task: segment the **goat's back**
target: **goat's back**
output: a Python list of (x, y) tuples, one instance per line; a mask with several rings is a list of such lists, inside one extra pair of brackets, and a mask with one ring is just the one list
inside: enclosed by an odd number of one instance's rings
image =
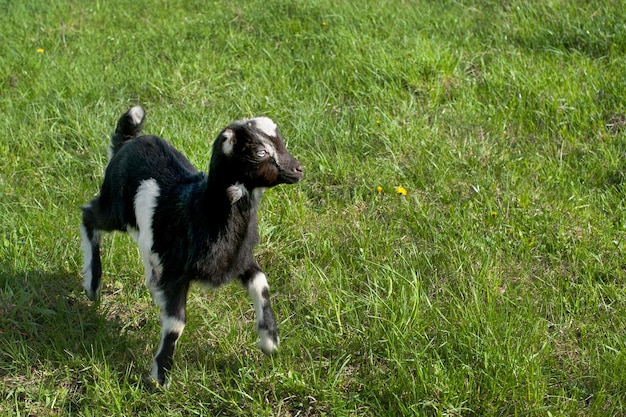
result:
[(146, 135), (127, 141), (111, 159), (105, 171), (105, 178), (102, 185), (100, 195), (100, 202), (102, 206), (115, 213), (115, 229), (125, 230), (128, 225), (135, 226), (136, 222), (133, 207), (137, 191), (143, 181), (152, 179), (156, 181), (162, 193), (167, 193), (170, 189), (201, 182), (206, 178), (205, 174), (198, 171), (189, 161), (186, 157), (165, 140), (153, 135)]

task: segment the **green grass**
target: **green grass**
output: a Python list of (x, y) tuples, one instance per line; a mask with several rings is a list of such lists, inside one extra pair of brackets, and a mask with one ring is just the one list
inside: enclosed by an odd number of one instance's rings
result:
[[(618, 416), (626, 414), (626, 215), (623, 195), (626, 182), (626, 9), (620, 1), (400, 1), (337, 2), (324, 0), (266, 1), (0, 1), (0, 166), (0, 415), (100, 415), (454, 416)], [(154, 394), (142, 385), (159, 337), (158, 313), (143, 285), (141, 261), (135, 246), (125, 234), (108, 235), (103, 242), (104, 286), (101, 303), (92, 305), (81, 292), (80, 206), (97, 193), (106, 162), (107, 138), (121, 112), (139, 102), (148, 110), (147, 132), (168, 138), (200, 168), (207, 168), (210, 142), (233, 119), (263, 114), (277, 120), (292, 152), (305, 165), (306, 177), (300, 185), (271, 189), (262, 203), (258, 257), (270, 280), (273, 302), (280, 321), (282, 350), (268, 359), (255, 348), (254, 312), (245, 292), (235, 284), (207, 293), (195, 288), (190, 295), (188, 324), (177, 349), (171, 388)]]

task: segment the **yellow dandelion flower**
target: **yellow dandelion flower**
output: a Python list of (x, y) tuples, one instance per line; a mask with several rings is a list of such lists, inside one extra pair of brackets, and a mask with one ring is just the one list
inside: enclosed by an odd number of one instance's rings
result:
[(405, 196), (407, 195), (407, 191), (404, 187), (400, 186), (398, 187), (396, 187), (396, 192), (401, 195)]
[(44, 49), (42, 48), (38, 48), (37, 51), (37, 53), (43, 53), (44, 51)]
[(378, 118), (376, 121), (377, 126), (378, 125), (382, 124), (381, 123), (381, 122)]
[(323, 27), (326, 27), (327, 26), (327, 22), (326, 21), (322, 21), (322, 23), (321, 23)]
[(380, 193), (384, 190), (383, 189), (381, 186), (377, 186), (376, 189), (377, 192)]

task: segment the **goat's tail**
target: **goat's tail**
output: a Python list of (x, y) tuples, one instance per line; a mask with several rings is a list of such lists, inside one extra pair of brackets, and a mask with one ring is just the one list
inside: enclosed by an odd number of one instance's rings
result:
[(140, 106), (134, 106), (123, 115), (119, 119), (115, 130), (111, 137), (110, 157), (116, 154), (126, 142), (140, 135), (144, 124), (145, 116), (145, 110)]

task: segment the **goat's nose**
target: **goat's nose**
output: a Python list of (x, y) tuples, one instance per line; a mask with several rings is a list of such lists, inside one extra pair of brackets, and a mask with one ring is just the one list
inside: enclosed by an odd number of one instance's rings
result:
[(302, 164), (298, 163), (294, 166), (293, 170), (294, 174), (301, 178), (304, 176)]

